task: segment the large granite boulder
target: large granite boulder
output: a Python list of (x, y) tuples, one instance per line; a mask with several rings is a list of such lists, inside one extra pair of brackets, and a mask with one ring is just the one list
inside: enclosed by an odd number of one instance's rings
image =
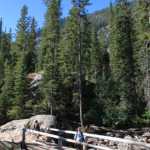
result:
[[(56, 125), (56, 117), (51, 115), (36, 115), (38, 116), (34, 116), (28, 119), (16, 120), (14, 120), (0, 127), (0, 141), (16, 142), (14, 143), (16, 143), (21, 141), (22, 139), (22, 129), (25, 128), (33, 129), (34, 124), (36, 120), (38, 121), (40, 125), (40, 129), (42, 129), (44, 130), (51, 127), (55, 127)], [(27, 142), (30, 142), (34, 140), (36, 140), (36, 135), (33, 135), (29, 133), (26, 133), (27, 138), (25, 138), (29, 141)]]
[(16, 120), (12, 120), (14, 121), (9, 122), (6, 124), (0, 127), (0, 132), (11, 131), (11, 130), (27, 128), (33, 129), (34, 124), (36, 120), (39, 122), (40, 126), (40, 128), (45, 129), (49, 128), (53, 126), (54, 128), (56, 125), (56, 117), (51, 115), (36, 115), (38, 116), (34, 116), (28, 119)]
[(14, 120), (7, 123), (0, 127), (0, 131), (1, 133), (4, 132), (10, 131), (18, 129), (18, 130), (22, 129), (28, 124), (29, 120), (30, 119), (24, 119), (20, 120)]
[(36, 115), (38, 116), (34, 116), (29, 119), (26, 125), (27, 128), (29, 128), (33, 129), (34, 128), (34, 124), (36, 120), (38, 121), (40, 125), (40, 129), (47, 129), (51, 127), (55, 127), (56, 125), (56, 117), (51, 115)]

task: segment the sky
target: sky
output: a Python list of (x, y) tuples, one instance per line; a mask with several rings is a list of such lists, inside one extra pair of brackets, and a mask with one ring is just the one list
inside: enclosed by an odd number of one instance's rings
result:
[[(44, 15), (46, 11), (46, 8), (42, 0), (0, 0), (0, 17), (2, 17), (3, 21), (3, 25), (8, 31), (10, 27), (14, 33), (16, 30), (16, 26), (18, 18), (19, 20), (20, 14), (20, 10), (24, 4), (28, 6), (29, 10), (29, 16), (33, 16), (36, 18), (38, 25), (38, 27), (41, 27), (43, 25), (44, 21)], [(90, 0), (91, 4), (92, 5), (88, 6), (88, 12), (90, 13), (107, 7), (108, 6), (109, 6), (111, 0)], [(71, 6), (71, 0), (62, 0), (62, 7), (61, 5), (63, 17), (68, 15), (69, 10)]]

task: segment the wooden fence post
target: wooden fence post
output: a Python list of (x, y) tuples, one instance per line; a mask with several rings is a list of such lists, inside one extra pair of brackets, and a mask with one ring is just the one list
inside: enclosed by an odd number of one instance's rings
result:
[(87, 146), (83, 143), (83, 150), (87, 150)]
[(62, 132), (60, 130), (58, 134), (60, 137), (58, 140), (58, 143), (59, 147), (62, 147)]
[(22, 130), (22, 137), (21, 146), (21, 150), (27, 150), (27, 146), (26, 145), (25, 140), (26, 136), (25, 138), (26, 134), (25, 136), (26, 132), (26, 129), (24, 127)]
[(62, 147), (62, 139), (60, 139), (62, 138), (58, 139), (58, 143), (59, 147)]

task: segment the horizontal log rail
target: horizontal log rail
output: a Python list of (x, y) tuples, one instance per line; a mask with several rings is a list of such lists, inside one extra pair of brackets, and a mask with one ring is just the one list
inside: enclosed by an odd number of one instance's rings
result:
[[(113, 137), (106, 136), (93, 134), (85, 133), (84, 132), (84, 136), (87, 137), (93, 138), (101, 140), (105, 140), (112, 141), (116, 143), (121, 143), (125, 144), (132, 145), (140, 146), (147, 149), (150, 149), (150, 144), (149, 144), (142, 142), (138, 142), (130, 140), (124, 139)], [(43, 136), (53, 138), (58, 140), (59, 141), (65, 141), (71, 143), (76, 143), (76, 141), (72, 139), (68, 139), (61, 136), (58, 136), (62, 134), (62, 133), (66, 134), (70, 134), (74, 135), (76, 133), (75, 131), (63, 130), (53, 128), (49, 128), (48, 130), (53, 131), (58, 133), (58, 135), (53, 134), (42, 132), (37, 131), (29, 129), (26, 130), (26, 132), (29, 132), (33, 134), (37, 134)], [(97, 145), (95, 145), (83, 142), (84, 143), (79, 143), (79, 144), (89, 147), (98, 149), (103, 150), (113, 150), (110, 148)]]
[[(64, 141), (75, 144), (76, 143), (77, 143), (75, 140), (71, 139), (68, 139), (61, 136), (56, 135), (43, 132), (41, 132), (33, 130), (28, 129), (25, 131), (33, 134), (38, 134), (39, 135), (48, 137), (56, 139), (63, 141)], [(78, 143), (79, 144), (83, 145), (84, 146), (88, 146), (89, 147), (98, 149), (103, 150), (113, 150), (111, 149), (106, 147), (94, 145), (83, 142), (84, 143)]]
[[(150, 150), (150, 144), (145, 143), (143, 142), (139, 142), (130, 140), (124, 139), (113, 137), (106, 136), (93, 134), (85, 133), (84, 132), (84, 136), (89, 137), (90, 137), (102, 140), (107, 140), (120, 143), (129, 144), (133, 145), (142, 146), (146, 148), (149, 148)], [(61, 130), (53, 128), (50, 128), (49, 130), (61, 133), (72, 134), (74, 135), (76, 132), (75, 131)]]

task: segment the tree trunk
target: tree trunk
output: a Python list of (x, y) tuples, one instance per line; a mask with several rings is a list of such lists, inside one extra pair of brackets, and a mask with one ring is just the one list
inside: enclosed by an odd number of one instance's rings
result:
[[(82, 35), (81, 30), (81, 16), (79, 11), (79, 58), (78, 56), (79, 60), (78, 59), (79, 63), (78, 61), (79, 65), (79, 100), (80, 114), (80, 119), (81, 127), (83, 127), (83, 115), (82, 100), (82, 48), (81, 44), (82, 40), (82, 36), (81, 33)], [(79, 4), (80, 6), (80, 2), (79, 0)]]

